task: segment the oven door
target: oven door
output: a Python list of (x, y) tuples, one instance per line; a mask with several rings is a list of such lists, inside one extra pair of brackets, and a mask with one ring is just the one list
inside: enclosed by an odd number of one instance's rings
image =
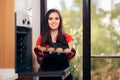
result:
[(15, 25), (15, 37), (16, 35), (15, 40), (15, 72), (19, 74), (18, 75), (25, 73), (32, 72), (32, 32), (31, 21), (29, 17), (30, 17), (30, 16), (26, 14), (18, 13), (16, 11), (15, 16), (15, 22), (16, 20)]
[(15, 57), (16, 61), (15, 59), (16, 63), (16, 71), (17, 73), (32, 72), (32, 39), (31, 28), (22, 27), (18, 27), (17, 25), (16, 36), (16, 59)]

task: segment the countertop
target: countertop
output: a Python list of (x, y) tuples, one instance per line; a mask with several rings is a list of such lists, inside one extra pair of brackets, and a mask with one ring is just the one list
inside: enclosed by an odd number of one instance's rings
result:
[(14, 80), (18, 78), (18, 75), (15, 73), (15, 69), (11, 69), (5, 68), (7, 69), (1, 68), (0, 71), (0, 80)]

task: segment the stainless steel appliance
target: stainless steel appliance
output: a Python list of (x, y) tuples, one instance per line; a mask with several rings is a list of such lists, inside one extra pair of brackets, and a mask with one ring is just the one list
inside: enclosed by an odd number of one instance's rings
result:
[(32, 72), (32, 29), (30, 16), (26, 14), (16, 12), (15, 15), (15, 22), (16, 20), (15, 26), (16, 24), (15, 29), (16, 27), (15, 31), (16, 39), (15, 45), (16, 47), (15, 51), (16, 49), (15, 57), (16, 61), (15, 59), (15, 70), (17, 74), (18, 72), (18, 76), (20, 74), (31, 72)]

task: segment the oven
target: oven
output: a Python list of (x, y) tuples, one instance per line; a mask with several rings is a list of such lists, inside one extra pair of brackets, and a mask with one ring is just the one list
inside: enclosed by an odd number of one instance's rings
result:
[(29, 15), (21, 13), (16, 12), (15, 15), (15, 37), (16, 35), (15, 40), (16, 38), (15, 46), (16, 50), (15, 48), (15, 72), (19, 74), (17, 75), (25, 73), (32, 72), (32, 30), (31, 21), (31, 17)]

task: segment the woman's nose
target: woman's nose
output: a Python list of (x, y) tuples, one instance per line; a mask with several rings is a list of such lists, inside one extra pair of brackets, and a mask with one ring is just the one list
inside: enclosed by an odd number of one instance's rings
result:
[(56, 22), (55, 18), (54, 20), (53, 18), (52, 22)]

